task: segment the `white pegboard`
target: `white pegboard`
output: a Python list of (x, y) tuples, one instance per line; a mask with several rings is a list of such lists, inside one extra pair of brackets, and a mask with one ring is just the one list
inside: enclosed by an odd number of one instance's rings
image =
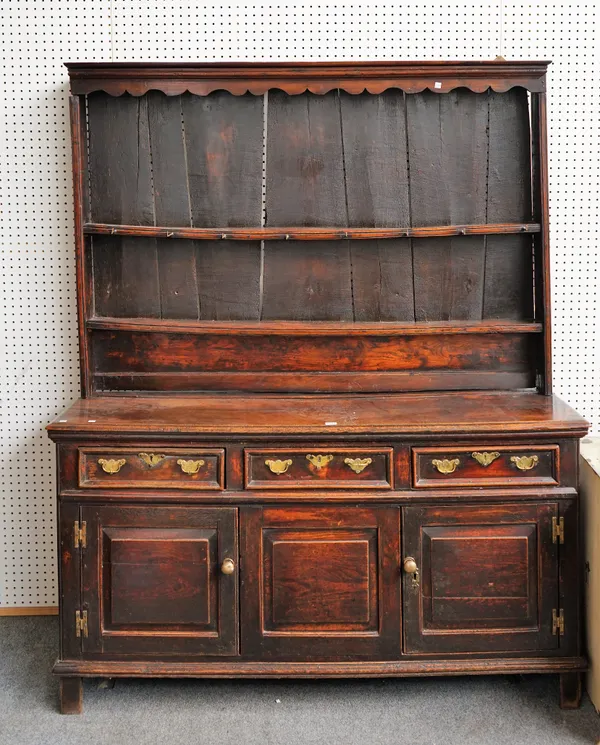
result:
[(508, 58), (551, 59), (549, 111), (555, 390), (592, 422), (596, 433), (600, 433), (600, 365), (596, 353), (600, 340), (599, 262), (596, 250), (600, 209), (598, 202), (600, 150), (598, 74), (598, 14), (594, 2), (431, 2), (209, 3), (193, 1), (137, 0), (6, 0), (1, 6), (0, 48), (3, 86), (0, 173), (0, 249), (3, 318), (1, 379), (2, 465), (0, 472), (0, 606), (56, 605), (55, 538), (55, 459), (43, 426), (79, 394), (76, 325), (72, 199), (65, 60), (155, 60), (488, 59), (500, 54)]

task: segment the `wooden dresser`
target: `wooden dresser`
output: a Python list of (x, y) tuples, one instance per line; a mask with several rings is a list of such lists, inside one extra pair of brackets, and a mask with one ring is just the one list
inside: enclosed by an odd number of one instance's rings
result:
[(82, 397), (48, 427), (58, 453), (61, 647), (55, 671), (60, 677), (62, 712), (81, 711), (83, 677), (346, 677), (559, 672), (561, 706), (578, 706), (585, 663), (581, 644), (578, 449), (588, 423), (551, 393), (550, 316), (545, 77), (547, 62), (404, 63), (68, 64), (70, 76)]

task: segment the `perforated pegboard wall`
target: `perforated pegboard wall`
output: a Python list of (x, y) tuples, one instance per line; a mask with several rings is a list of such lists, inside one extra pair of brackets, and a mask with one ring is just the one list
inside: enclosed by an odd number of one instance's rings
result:
[(2, 377), (0, 383), (2, 422), (2, 450), (0, 520), (0, 607), (56, 605), (54, 453), (43, 427), (79, 394), (76, 328), (73, 228), (67, 100), (68, 84), (62, 60), (475, 59), (496, 57), (555, 60), (550, 69), (550, 161), (555, 390), (590, 420), (600, 433), (600, 364), (595, 352), (600, 342), (597, 240), (600, 144), (597, 42), (599, 35), (595, 2), (437, 2), (418, 0), (412, 2), (208, 3), (192, 1), (11, 0), (2, 4), (1, 42), (4, 122), (0, 165), (2, 304), (4, 313)]

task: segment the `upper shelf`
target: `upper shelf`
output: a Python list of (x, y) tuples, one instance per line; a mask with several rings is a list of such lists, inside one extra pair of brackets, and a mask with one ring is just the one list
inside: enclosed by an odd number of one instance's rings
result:
[(82, 230), (86, 234), (133, 236), (164, 238), (180, 238), (196, 240), (238, 240), (245, 241), (268, 240), (299, 240), (306, 241), (329, 240), (376, 240), (390, 238), (420, 238), (471, 235), (515, 234), (539, 233), (541, 229), (540, 223), (515, 223), (391, 228), (339, 227), (321, 227), (317, 228), (295, 227), (236, 227), (214, 228), (171, 227), (108, 224), (102, 223), (85, 223)]
[(151, 90), (158, 90), (170, 96), (188, 92), (198, 95), (206, 95), (217, 90), (225, 90), (235, 95), (251, 94), (261, 95), (271, 89), (280, 89), (293, 96), (308, 91), (317, 94), (324, 94), (337, 88), (352, 94), (369, 93), (378, 94), (390, 88), (396, 88), (408, 93), (417, 93), (427, 89), (442, 94), (462, 86), (478, 93), (491, 89), (497, 92), (504, 92), (518, 85), (533, 93), (544, 92), (547, 61), (493, 61), (416, 62), (388, 61), (364, 62), (291, 62), (249, 63), (245, 62), (213, 63), (100, 63), (74, 62), (66, 63), (69, 72), (72, 94), (87, 94), (97, 91), (103, 91), (116, 97), (126, 93), (139, 97)]

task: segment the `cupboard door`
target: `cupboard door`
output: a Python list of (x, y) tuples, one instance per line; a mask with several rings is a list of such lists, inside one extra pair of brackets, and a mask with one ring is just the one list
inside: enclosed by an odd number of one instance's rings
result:
[(508, 652), (550, 650), (558, 647), (558, 637), (552, 632), (552, 612), (558, 602), (558, 575), (557, 546), (552, 539), (552, 518), (558, 515), (557, 503), (490, 506), (408, 507), (403, 508), (403, 557), (414, 557), (419, 574), (403, 574), (404, 620), (404, 651), (408, 653)]
[(81, 518), (87, 522), (87, 546), (83, 554), (83, 607), (88, 613), (88, 637), (83, 639), (84, 657), (99, 654), (132, 655), (229, 655), (238, 653), (237, 588), (238, 547), (237, 542), (237, 510), (233, 508), (94, 506), (83, 506)]
[(355, 507), (315, 508), (309, 507), (253, 507), (243, 510), (241, 535), (243, 562), (242, 605), (242, 651), (245, 656), (267, 659), (315, 659), (396, 658), (400, 652), (399, 541), (399, 509), (392, 507), (359, 508)]

